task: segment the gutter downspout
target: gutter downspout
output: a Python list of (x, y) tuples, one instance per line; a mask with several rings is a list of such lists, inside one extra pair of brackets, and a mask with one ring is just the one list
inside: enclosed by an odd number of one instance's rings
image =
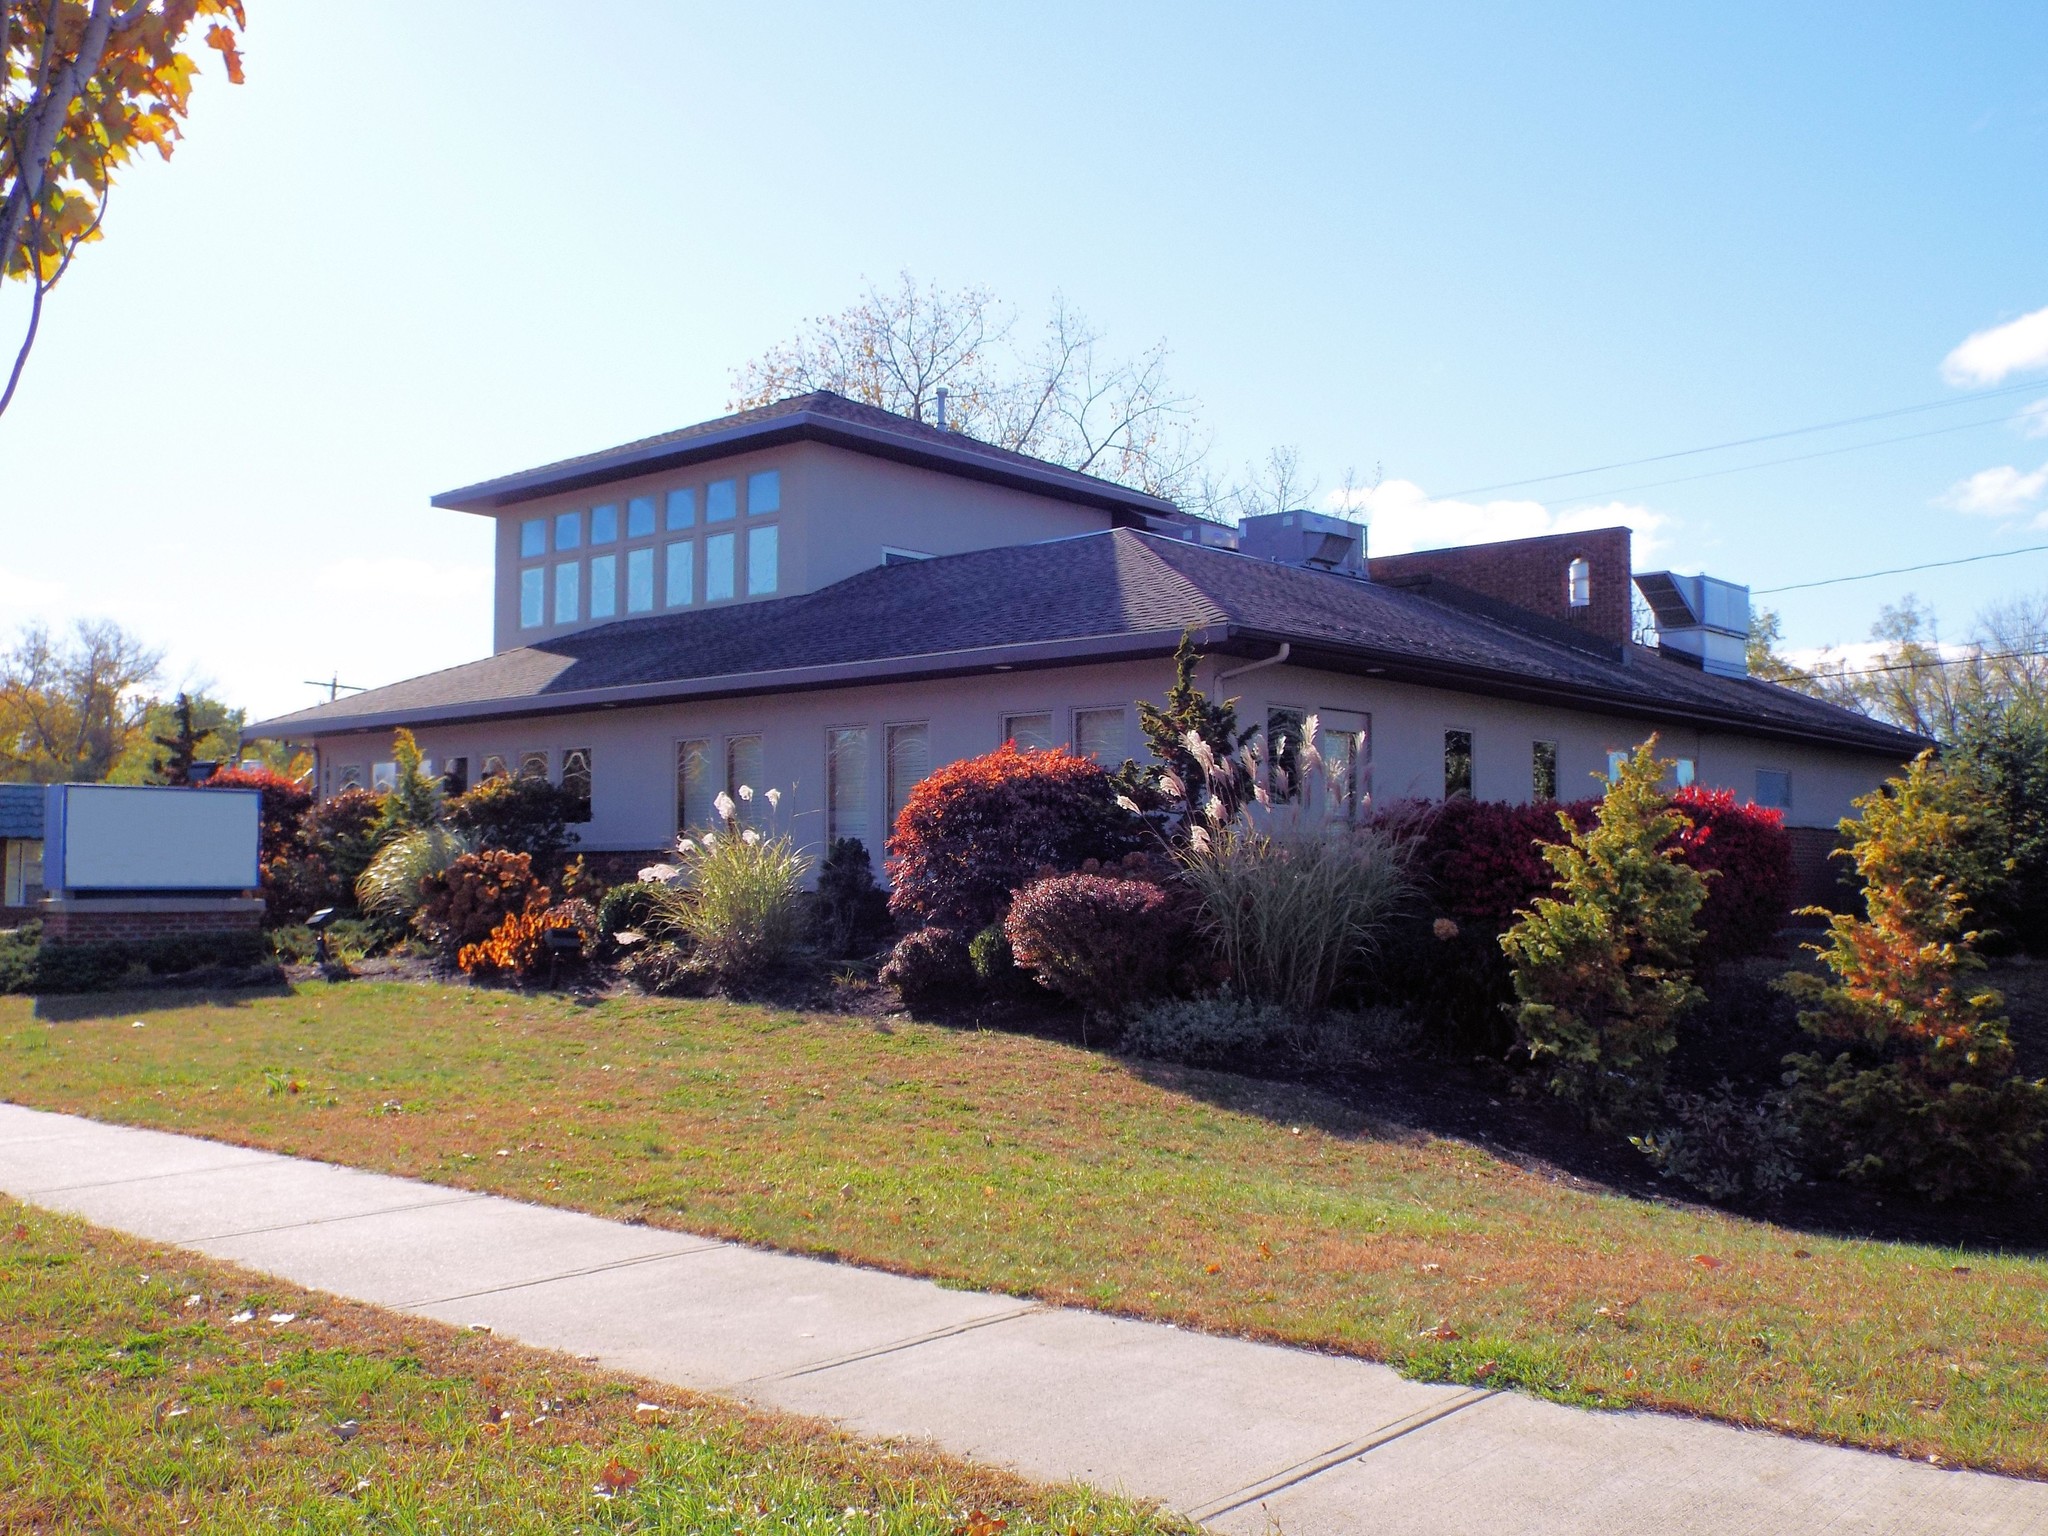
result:
[(1213, 686), (1219, 690), (1226, 681), (1286, 662), (1291, 654), (1291, 642), (1281, 641), (1275, 654), (1238, 667), (1224, 670), (1218, 673), (1213, 681)]

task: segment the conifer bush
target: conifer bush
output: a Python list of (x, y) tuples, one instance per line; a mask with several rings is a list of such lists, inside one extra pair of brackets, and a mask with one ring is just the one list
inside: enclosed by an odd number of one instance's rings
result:
[(1864, 883), (1866, 916), (1829, 914), (1829, 932), (1814, 949), (1826, 974), (1788, 973), (1779, 984), (1802, 1005), (1800, 1022), (1823, 1050), (1786, 1059), (1804, 1121), (1836, 1173), (1937, 1199), (2008, 1189), (2028, 1181), (2048, 1123), (2048, 1083), (2020, 1076), (1999, 993), (1969, 984), (1984, 962), (1974, 953), (1970, 893), (1994, 884), (1983, 804), (1963, 778), (1929, 755), (1917, 759), (1903, 776), (1855, 802), (1858, 815), (1842, 824), (1848, 855)]
[(1685, 863), (1673, 843), (1686, 822), (1659, 786), (1669, 765), (1655, 757), (1653, 736), (1624, 761), (1599, 804), (1594, 825), (1543, 851), (1556, 876), (1553, 895), (1536, 898), (1499, 941), (1513, 968), (1518, 1042), (1550, 1071), (1551, 1090), (1585, 1108), (1594, 1120), (1640, 1120), (1657, 1101), (1680, 1018), (1704, 996), (1692, 978), (1691, 961), (1700, 936), (1695, 921), (1706, 896), (1706, 878)]

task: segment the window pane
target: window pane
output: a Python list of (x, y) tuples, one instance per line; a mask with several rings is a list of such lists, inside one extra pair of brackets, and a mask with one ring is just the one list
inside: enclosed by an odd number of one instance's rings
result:
[(1675, 760), (1674, 769), (1675, 783), (1677, 788), (1686, 788), (1694, 785), (1696, 774), (1696, 766), (1694, 758), (1682, 757)]
[(527, 558), (543, 555), (547, 552), (547, 524), (545, 519), (531, 519), (523, 522), (521, 528), (520, 553), (522, 557)]
[(1014, 743), (1019, 751), (1046, 750), (1053, 746), (1053, 716), (1049, 711), (1005, 716), (1003, 724), (1005, 741)]
[(1789, 772), (1781, 770), (1758, 769), (1755, 776), (1756, 786), (1754, 801), (1760, 807), (1788, 810), (1791, 806), (1791, 789)]
[(395, 789), (397, 772), (395, 762), (382, 762), (371, 765), (371, 787), (374, 792), (387, 793)]
[(590, 818), (593, 781), (591, 748), (577, 747), (563, 750), (560, 788), (576, 801), (578, 807), (566, 818), (573, 822), (588, 822)]
[(1610, 783), (1618, 780), (1623, 766), (1629, 759), (1631, 755), (1628, 751), (1610, 750), (1607, 754), (1607, 778)]
[(628, 538), (647, 537), (655, 532), (655, 499), (651, 496), (636, 496), (628, 500), (626, 518), (626, 534)]
[(1107, 766), (1119, 765), (1125, 759), (1125, 711), (1121, 708), (1076, 710), (1074, 720), (1075, 751), (1081, 756), (1090, 757)]
[(549, 767), (550, 761), (548, 751), (541, 749), (530, 749), (519, 754), (518, 777), (545, 780), (549, 779)]
[(589, 615), (593, 620), (613, 617), (617, 610), (617, 556), (608, 554), (594, 557), (590, 563)]
[(567, 562), (554, 566), (554, 623), (559, 624), (575, 622), (579, 617), (580, 562)]
[(776, 526), (749, 529), (747, 556), (747, 588), (749, 595), (766, 595), (776, 592), (778, 580), (778, 530)]
[(694, 544), (687, 541), (668, 544), (667, 549), (666, 591), (665, 604), (669, 607), (687, 606), (694, 601)]
[(1275, 802), (1290, 802), (1298, 798), (1300, 791), (1300, 749), (1305, 727), (1305, 714), (1301, 709), (1287, 707), (1269, 709), (1266, 740), (1268, 793)]
[(735, 594), (735, 563), (736, 541), (734, 534), (727, 533), (708, 537), (705, 542), (706, 553), (705, 594), (707, 602), (733, 598)]
[(929, 771), (929, 724), (920, 722), (887, 726), (887, 784), (889, 817), (892, 827), (914, 787)]
[(1471, 797), (1473, 783), (1472, 732), (1465, 730), (1446, 730), (1444, 738), (1444, 799)]
[(590, 541), (593, 545), (614, 542), (618, 538), (619, 510), (617, 504), (602, 504), (593, 508), (590, 515)]
[(666, 527), (671, 531), (694, 527), (696, 519), (695, 512), (695, 492), (693, 488), (681, 488), (670, 491), (667, 496)]
[(555, 546), (558, 551), (568, 551), (581, 546), (582, 513), (578, 511), (558, 514), (555, 519)]
[(827, 775), (828, 779), (828, 842), (855, 837), (872, 848), (869, 808), (869, 755), (868, 730), (862, 727), (828, 729)]
[(363, 780), (363, 767), (359, 764), (344, 764), (337, 769), (337, 782), (340, 790), (362, 786)]
[(449, 758), (442, 776), (441, 786), (444, 794), (451, 797), (462, 794), (467, 790), (469, 781), (469, 759), (463, 755)]
[(1590, 565), (1584, 558), (1576, 558), (1569, 563), (1567, 575), (1568, 597), (1569, 605), (1575, 608), (1590, 606)]
[(1371, 791), (1370, 715), (1345, 715), (1345, 720), (1357, 724), (1324, 731), (1321, 745), (1331, 800), (1331, 810), (1345, 819), (1355, 819), (1369, 804)]
[[(735, 802), (737, 815), (742, 824), (751, 826), (761, 824), (767, 805), (762, 796), (765, 789), (761, 737), (757, 735), (731, 737), (727, 739), (726, 790)], [(752, 797), (742, 797), (741, 788), (752, 790)]]
[(509, 776), (506, 760), (502, 755), (489, 754), (482, 759), (481, 777), (485, 780)]
[(525, 628), (541, 627), (545, 621), (545, 568), (536, 566), (522, 570), (520, 585), (520, 627)]
[(711, 741), (699, 739), (679, 742), (677, 746), (677, 824), (679, 833), (709, 826), (714, 813), (712, 805), (715, 788), (712, 767)]
[(731, 478), (712, 482), (705, 489), (705, 521), (709, 523), (731, 520), (737, 515), (737, 482)]
[(780, 507), (779, 470), (754, 473), (748, 477), (748, 510), (750, 515), (758, 515), (778, 511)]
[(627, 557), (627, 612), (642, 613), (651, 611), (654, 605), (654, 551), (651, 547), (629, 550)]
[(1539, 740), (1533, 743), (1532, 758), (1532, 797), (1539, 801), (1554, 801), (1557, 797), (1557, 746), (1556, 742)]

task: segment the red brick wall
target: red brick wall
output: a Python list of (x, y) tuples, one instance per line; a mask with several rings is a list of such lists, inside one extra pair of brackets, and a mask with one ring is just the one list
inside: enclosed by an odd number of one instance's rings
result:
[(32, 907), (16, 907), (0, 905), (0, 929), (15, 928), (40, 916), (39, 909)]
[[(1392, 581), (1401, 577), (1428, 574), (1560, 622), (1572, 624), (1614, 644), (1628, 641), (1632, 625), (1632, 566), (1630, 529), (1615, 528), (1369, 558), (1369, 573), (1373, 580)], [(1585, 558), (1591, 569), (1590, 607), (1575, 610), (1569, 604), (1568, 567), (1575, 558)]]
[(1833, 828), (1789, 827), (1785, 829), (1791, 841), (1795, 882), (1793, 907), (1822, 906), (1834, 911), (1856, 911), (1859, 893), (1853, 871), (1845, 859), (1831, 858), (1832, 851), (1841, 845), (1840, 834)]
[(52, 943), (82, 943), (147, 940), (169, 936), (258, 931), (263, 911), (259, 902), (247, 908), (227, 911), (98, 911), (72, 904), (43, 911), (43, 938)]

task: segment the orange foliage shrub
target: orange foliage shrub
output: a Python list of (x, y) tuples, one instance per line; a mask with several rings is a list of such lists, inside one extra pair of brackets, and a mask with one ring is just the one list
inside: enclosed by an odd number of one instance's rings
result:
[(547, 955), (545, 935), (552, 931), (577, 929), (576, 915), (562, 910), (535, 908), (507, 915), (486, 940), (460, 948), (456, 964), (468, 976), (484, 978), (508, 975), (524, 978), (532, 976)]

